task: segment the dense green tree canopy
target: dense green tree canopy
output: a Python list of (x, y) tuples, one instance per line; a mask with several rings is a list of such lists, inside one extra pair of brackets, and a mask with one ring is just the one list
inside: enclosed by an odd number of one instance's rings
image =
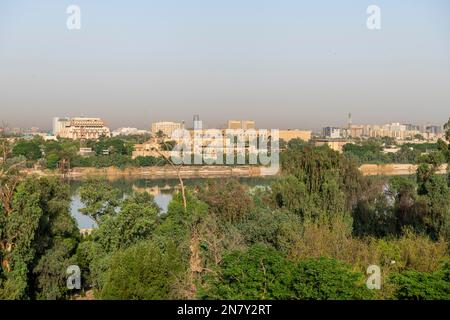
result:
[(2, 246), (3, 272), (2, 276), (4, 280), (0, 292), (0, 297), (7, 299), (25, 299), (34, 298), (57, 299), (66, 297), (68, 293), (65, 287), (65, 270), (73, 261), (71, 257), (75, 250), (78, 239), (78, 231), (74, 220), (69, 214), (69, 197), (67, 185), (62, 185), (55, 179), (40, 179), (28, 178), (18, 185), (15, 193), (11, 212), (0, 211), (1, 215), (0, 233)]
[(37, 160), (41, 158), (42, 154), (40, 147), (40, 146), (36, 141), (32, 140), (23, 140), (16, 143), (12, 151), (12, 152), (14, 156), (23, 156), (27, 158), (29, 160)]
[(163, 299), (168, 299), (176, 297), (176, 293), (173, 292), (172, 284), (176, 281), (176, 277), (182, 272), (182, 267), (179, 254), (174, 246), (170, 244), (164, 251), (150, 242), (141, 242), (127, 249), (118, 251), (112, 257), (109, 268), (106, 275), (106, 281), (101, 293), (102, 299), (129, 299), (133, 300), (138, 299), (142, 300)]
[(101, 222), (102, 217), (110, 215), (114, 215), (116, 209), (120, 203), (120, 191), (100, 179), (94, 179), (89, 179), (79, 190), (80, 197), (85, 206), (80, 211), (84, 214), (88, 215), (98, 223)]
[(211, 298), (234, 299), (314, 299), (318, 300), (333, 299), (357, 299), (370, 298), (371, 294), (364, 284), (364, 278), (362, 274), (351, 271), (351, 267), (334, 259), (313, 259), (296, 263), (289, 261), (272, 248), (259, 245), (250, 247), (246, 252), (235, 251), (225, 255), (221, 264), (218, 277), (207, 291), (206, 296)]

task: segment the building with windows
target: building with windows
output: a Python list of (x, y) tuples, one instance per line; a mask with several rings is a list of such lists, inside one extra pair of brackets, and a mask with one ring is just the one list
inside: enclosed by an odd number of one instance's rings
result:
[(161, 150), (161, 147), (157, 140), (158, 139), (152, 139), (147, 142), (140, 144), (135, 144), (134, 146), (134, 150), (132, 153), (132, 158), (135, 159), (138, 157), (153, 157), (157, 158), (161, 156), (162, 154), (167, 157), (170, 157), (170, 152)]
[(152, 123), (151, 128), (151, 134), (156, 135), (160, 132), (161, 132), (166, 136), (170, 138), (175, 130), (182, 129), (184, 129), (184, 125), (183, 123), (162, 121), (164, 122), (160, 122)]
[(314, 141), (314, 145), (317, 146), (321, 146), (326, 145), (333, 150), (341, 153), (343, 152), (343, 148), (346, 144), (351, 143), (353, 143), (345, 139), (317, 139), (315, 140)]
[(67, 126), (69, 125), (70, 119), (68, 118), (62, 118), (56, 117), (54, 118), (53, 119), (52, 132), (54, 136), (58, 136), (61, 131)]
[(325, 138), (336, 139), (341, 138), (342, 136), (341, 129), (336, 127), (326, 127), (324, 128), (323, 129), (323, 134)]
[(311, 141), (312, 131), (307, 130), (303, 130), (292, 129), (288, 130), (279, 130), (279, 139), (288, 142), (294, 139), (299, 139), (308, 142), (310, 139)]
[(54, 125), (53, 129), (56, 136), (63, 138), (78, 140), (81, 139), (96, 140), (102, 137), (110, 137), (110, 130), (102, 119), (98, 118), (77, 117), (69, 119), (65, 118), (61, 119), (57, 118), (54, 119)]
[(435, 135), (439, 135), (443, 133), (443, 128), (442, 126), (432, 125), (427, 125), (425, 128), (425, 133), (427, 133)]
[(256, 129), (255, 121), (251, 120), (229, 120), (227, 124), (227, 128), (230, 129), (235, 130), (240, 129), (244, 130), (251, 129)]

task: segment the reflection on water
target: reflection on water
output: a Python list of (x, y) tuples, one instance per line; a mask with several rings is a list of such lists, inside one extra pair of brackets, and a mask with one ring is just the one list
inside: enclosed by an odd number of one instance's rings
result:
[[(120, 190), (123, 198), (135, 192), (147, 192), (154, 196), (155, 201), (162, 211), (162, 212), (166, 212), (169, 204), (172, 198), (172, 194), (179, 189), (178, 180), (156, 180), (134, 179), (123, 179), (109, 182), (116, 188)], [(96, 228), (96, 223), (91, 218), (79, 212), (79, 209), (83, 207), (83, 205), (77, 192), (78, 188), (81, 186), (82, 182), (78, 181), (70, 181), (71, 191), (72, 196), (71, 211), (72, 216), (76, 219), (79, 228), (82, 229)], [(243, 178), (238, 181), (252, 187), (269, 185), (271, 180), (264, 178)], [(206, 182), (206, 179), (192, 179), (184, 181), (186, 186), (198, 185)]]

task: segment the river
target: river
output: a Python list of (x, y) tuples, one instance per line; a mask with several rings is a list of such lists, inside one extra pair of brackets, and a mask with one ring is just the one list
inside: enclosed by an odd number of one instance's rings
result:
[[(172, 198), (172, 194), (179, 188), (178, 180), (174, 179), (158, 180), (136, 179), (118, 179), (120, 180), (109, 181), (113, 186), (121, 191), (122, 198), (129, 195), (133, 192), (147, 192), (154, 196), (155, 201), (162, 211), (162, 212), (166, 212), (169, 204)], [(78, 188), (81, 186), (82, 182), (73, 180), (69, 182), (71, 189), (71, 215), (75, 218), (80, 229), (84, 229), (95, 228), (96, 224), (91, 218), (79, 212), (83, 205), (78, 194)], [(264, 186), (270, 185), (274, 178), (240, 178), (238, 181), (251, 187)], [(184, 181), (185, 185), (190, 186), (205, 183), (208, 179), (190, 179)]]

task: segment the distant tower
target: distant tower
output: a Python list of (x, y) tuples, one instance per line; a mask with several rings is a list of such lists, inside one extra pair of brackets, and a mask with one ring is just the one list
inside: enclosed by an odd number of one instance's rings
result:
[(198, 114), (195, 114), (193, 117), (193, 128), (196, 129), (196, 128), (201, 129), (201, 125), (200, 118)]
[(348, 113), (348, 129), (350, 129), (352, 125), (352, 117), (351, 113)]

